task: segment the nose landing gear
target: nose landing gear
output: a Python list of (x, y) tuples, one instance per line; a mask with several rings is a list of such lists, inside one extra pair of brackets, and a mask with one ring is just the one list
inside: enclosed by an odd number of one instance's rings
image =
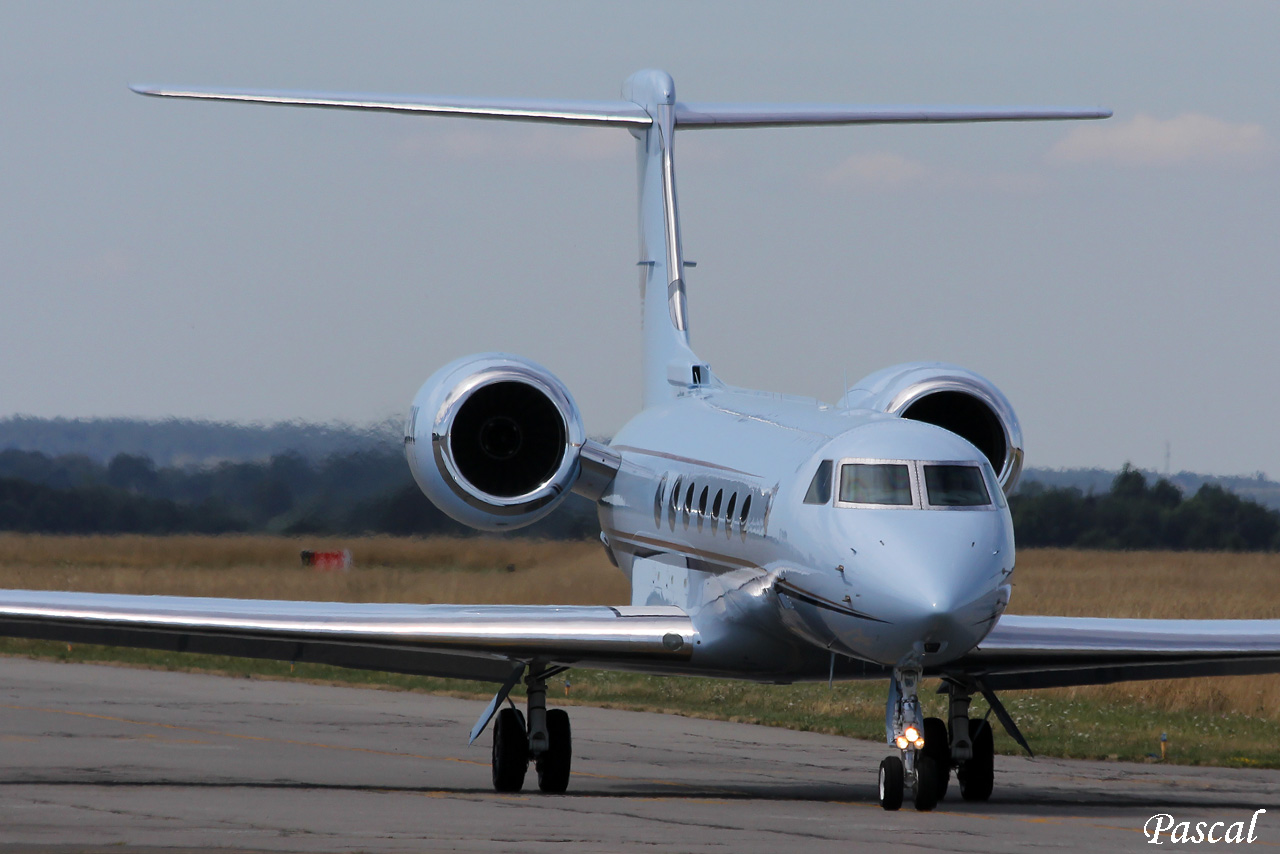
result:
[[(928, 811), (934, 808), (944, 791), (949, 773), (949, 759), (943, 759), (930, 742), (936, 739), (936, 719), (922, 719), (917, 692), (922, 670), (918, 665), (895, 668), (886, 709), (886, 727), (889, 741), (898, 747), (901, 756), (886, 758), (881, 764), (879, 775), (879, 798), (882, 809), (899, 810), (909, 787), (916, 810)], [(945, 738), (940, 741), (942, 749), (946, 748)]]
[(895, 668), (886, 709), (886, 725), (889, 741), (900, 749), (900, 756), (890, 756), (882, 761), (879, 772), (878, 791), (880, 804), (884, 810), (899, 810), (909, 789), (917, 811), (932, 811), (947, 792), (952, 767), (956, 768), (962, 798), (967, 801), (985, 801), (990, 797), (993, 786), (994, 747), (991, 726), (986, 720), (969, 720), (970, 693), (959, 685), (949, 684), (949, 726), (941, 718), (922, 718), (917, 692), (920, 675), (919, 668)]

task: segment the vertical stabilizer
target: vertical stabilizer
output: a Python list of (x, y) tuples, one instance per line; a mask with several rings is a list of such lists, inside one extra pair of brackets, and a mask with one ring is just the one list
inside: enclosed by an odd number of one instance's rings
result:
[(623, 97), (644, 109), (653, 121), (647, 126), (633, 126), (632, 133), (637, 139), (639, 197), (640, 283), (642, 301), (644, 406), (663, 403), (679, 389), (709, 381), (708, 368), (700, 363), (689, 346), (687, 308), (673, 158), (676, 106), (674, 82), (668, 73), (658, 70), (643, 70), (633, 75), (623, 84)]

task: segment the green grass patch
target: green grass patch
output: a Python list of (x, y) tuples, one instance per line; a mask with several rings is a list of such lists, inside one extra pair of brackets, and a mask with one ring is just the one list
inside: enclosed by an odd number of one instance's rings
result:
[[(1150, 761), (1160, 755), (1160, 735), (1167, 732), (1168, 761), (1180, 764), (1280, 768), (1280, 721), (1235, 713), (1218, 715), (1185, 711), (1165, 711), (1134, 703), (1101, 702), (1053, 692), (1008, 692), (1000, 697), (1038, 755), (1073, 758)], [(576, 669), (548, 683), (550, 703), (661, 712), (703, 718), (765, 725), (879, 741), (884, 739), (884, 705), (887, 688), (882, 682), (778, 686), (699, 678), (661, 677)], [(0, 638), (0, 655), (79, 663), (104, 663), (187, 672), (203, 672), (236, 677), (292, 680), (487, 699), (495, 687), (484, 683), (355, 670), (324, 665), (252, 660), (231, 657)], [(944, 715), (946, 698), (933, 694), (934, 685), (926, 683), (923, 699), (927, 714)], [(1021, 750), (1001, 729), (992, 716), (998, 753), (1015, 754)], [(986, 704), (977, 698), (970, 712), (975, 717), (987, 714)]]
[[(1237, 713), (1215, 714), (1185, 710), (1164, 710), (1136, 703), (1107, 703), (1061, 696), (1064, 692), (1039, 692), (1021, 691), (1002, 694), (1001, 699), (1037, 754), (1073, 758), (1148, 761), (1160, 757), (1160, 736), (1167, 733), (1167, 761), (1175, 764), (1280, 768), (1280, 720)], [(1020, 748), (997, 727), (996, 748), (1001, 753), (1016, 753)], [(985, 703), (974, 703), (973, 715), (985, 714)]]

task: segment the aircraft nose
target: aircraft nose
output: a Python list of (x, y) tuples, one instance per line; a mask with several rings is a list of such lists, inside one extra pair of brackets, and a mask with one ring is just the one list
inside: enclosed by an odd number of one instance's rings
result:
[(937, 566), (942, 572), (904, 572), (897, 587), (898, 603), (895, 623), (899, 628), (904, 644), (919, 645), (918, 653), (965, 652), (979, 641), (978, 623), (990, 612), (990, 605), (985, 603), (990, 587), (969, 576), (964, 567), (951, 564)]
[[(987, 518), (947, 519), (939, 525), (952, 529), (947, 537), (937, 530), (931, 532), (900, 530), (873, 543), (867, 555), (868, 563), (873, 562), (877, 585), (883, 594), (883, 616), (890, 624), (891, 654), (901, 656), (913, 651), (948, 659), (962, 655), (979, 642), (989, 628), (999, 600), (1004, 564), (1012, 561), (1012, 555), (1003, 555), (1004, 542)], [(978, 517), (979, 513), (955, 513), (941, 515)]]

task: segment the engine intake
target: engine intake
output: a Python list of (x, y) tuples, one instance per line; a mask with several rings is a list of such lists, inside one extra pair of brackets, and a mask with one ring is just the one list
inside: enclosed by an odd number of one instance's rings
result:
[(447, 435), (449, 451), (460, 474), (478, 490), (503, 498), (511, 498), (535, 491), (553, 476), (565, 456), (568, 430), (565, 419), (550, 398), (540, 389), (516, 380), (504, 380), (478, 388), (459, 406)]
[[(583, 471), (581, 456), (586, 441), (580, 412), (567, 388), (548, 369), (520, 357), (494, 352), (457, 360), (435, 373), (417, 393), (406, 424), (405, 445), (409, 465), (420, 488), (443, 512), (463, 523), (484, 530), (505, 530), (525, 526), (549, 514), (579, 482)], [(592, 468), (589, 486), (599, 486), (601, 458), (608, 476), (609, 449), (599, 448), (589, 458)]]
[(1024, 453), (1021, 428), (1011, 404), (994, 384), (973, 371), (946, 363), (907, 363), (882, 370), (866, 377), (849, 390), (841, 401), (842, 407), (871, 409), (900, 417), (929, 423), (955, 433), (973, 444), (991, 464), (1006, 495), (1014, 489), (1021, 474)]

